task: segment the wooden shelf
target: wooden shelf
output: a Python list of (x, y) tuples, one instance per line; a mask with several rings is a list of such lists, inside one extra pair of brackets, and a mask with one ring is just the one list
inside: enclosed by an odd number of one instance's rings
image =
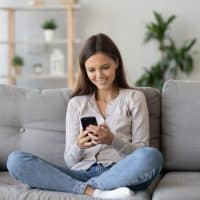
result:
[[(23, 40), (13, 41), (13, 44), (63, 44), (68, 43), (68, 40), (61, 40), (63, 39), (59, 40), (60, 39), (51, 41), (39, 40)], [(78, 44), (80, 43), (80, 40), (79, 39), (75, 39), (73, 42), (73, 43)], [(0, 41), (0, 44), (8, 44), (8, 41)]]
[[(8, 41), (0, 41), (0, 44), (3, 44), (8, 45), (8, 58), (9, 64), (8, 75), (8, 79), (10, 84), (14, 84), (16, 82), (16, 78), (12, 73), (11, 61), (13, 57), (15, 54), (15, 48), (16, 44), (25, 44), (29, 45), (38, 44), (38, 45), (43, 44), (66, 44), (66, 49), (67, 67), (67, 74), (66, 78), (67, 86), (70, 88), (72, 88), (74, 84), (75, 75), (74, 74), (74, 63), (75, 47), (74, 49), (75, 44), (79, 44), (80, 40), (79, 39), (75, 39), (74, 20), (74, 11), (76, 11), (80, 9), (80, 4), (69, 4), (65, 6), (51, 5), (53, 6), (24, 6), (8, 7), (6, 6), (0, 7), (1, 12), (2, 11), (6, 11), (8, 14)], [(66, 39), (57, 39), (53, 41), (48, 42), (44, 40), (37, 39), (19, 40), (15, 40), (15, 13), (18, 11), (64, 11), (66, 14), (66, 26), (66, 33), (67, 31)]]
[(13, 7), (15, 6), (8, 7), (4, 6), (6, 7), (0, 7), (0, 10), (7, 10), (5, 11), (9, 10), (24, 11), (57, 11), (55, 10), (63, 11), (61, 10), (66, 11), (64, 10), (68, 9), (72, 7), (75, 10), (79, 10), (80, 8), (80, 4), (77, 4), (71, 5), (70, 4), (66, 6), (57, 6), (59, 5), (52, 6), (54, 5), (50, 6), (19, 6)]
[(56, 75), (44, 74), (25, 74), (27, 75), (22, 75), (16, 76), (17, 78), (30, 79), (47, 79), (51, 78), (54, 79), (63, 78), (67, 78), (67, 74), (60, 75)]

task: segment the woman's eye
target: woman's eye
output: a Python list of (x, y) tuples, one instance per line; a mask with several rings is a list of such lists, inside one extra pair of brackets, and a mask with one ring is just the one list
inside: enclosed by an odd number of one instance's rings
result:
[(89, 72), (94, 72), (94, 70), (89, 70)]
[(87, 69), (88, 72), (94, 72), (96, 70), (92, 69)]
[[(106, 70), (110, 68), (110, 66), (108, 65), (104, 65), (106, 66), (102, 66), (99, 70)], [(87, 68), (87, 72), (91, 73), (95, 72), (96, 69), (89, 68), (88, 70)]]
[(102, 67), (102, 69), (109, 69), (111, 67), (109, 66), (106, 66)]

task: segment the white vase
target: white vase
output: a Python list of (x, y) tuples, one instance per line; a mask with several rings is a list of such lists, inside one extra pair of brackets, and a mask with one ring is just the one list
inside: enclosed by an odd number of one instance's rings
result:
[(53, 41), (54, 39), (54, 30), (50, 30), (46, 29), (48, 30), (44, 30), (44, 37), (45, 41)]

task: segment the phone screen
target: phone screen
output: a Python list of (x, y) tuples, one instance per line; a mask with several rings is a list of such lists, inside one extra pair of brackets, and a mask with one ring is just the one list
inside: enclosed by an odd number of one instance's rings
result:
[(95, 117), (91, 116), (92, 117), (85, 117), (81, 118), (81, 123), (84, 131), (86, 128), (86, 127), (90, 125), (90, 124), (93, 125), (97, 125), (97, 121)]

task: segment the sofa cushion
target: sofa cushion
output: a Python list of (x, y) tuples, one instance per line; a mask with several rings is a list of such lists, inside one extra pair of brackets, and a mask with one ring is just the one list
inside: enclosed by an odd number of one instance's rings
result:
[(199, 143), (200, 139), (200, 125), (199, 121), (200, 117), (200, 82), (196, 81), (168, 81), (165, 85), (163, 90), (162, 97), (162, 152), (164, 153), (165, 161), (165, 169), (170, 170), (200, 170), (200, 159), (198, 159), (200, 154), (200, 147)]
[(154, 191), (152, 199), (155, 200), (188, 200), (190, 199), (195, 200), (199, 200), (200, 198), (200, 191), (199, 193), (200, 185), (200, 172), (169, 172), (162, 178), (155, 191)]
[[(7, 172), (0, 172), (0, 199), (11, 200), (11, 199), (16, 200), (67, 200), (97, 200), (97, 198), (93, 198), (85, 195), (76, 195), (68, 193), (58, 192), (49, 191), (29, 188), (29, 186), (17, 181), (11, 177), (9, 175)], [(148, 191), (139, 191), (141, 192), (137, 192), (135, 196), (132, 197), (134, 198), (129, 198), (129, 200), (150, 200), (150, 195)]]
[(8, 155), (11, 151), (19, 149), (23, 151), (30, 152), (41, 157), (46, 160), (55, 164), (63, 166), (65, 165), (63, 155), (65, 144), (65, 119), (67, 104), (70, 97), (70, 91), (67, 89), (35, 90), (27, 90), (9, 86), (1, 85), (0, 88), (0, 159), (0, 170), (6, 169), (6, 163)]

